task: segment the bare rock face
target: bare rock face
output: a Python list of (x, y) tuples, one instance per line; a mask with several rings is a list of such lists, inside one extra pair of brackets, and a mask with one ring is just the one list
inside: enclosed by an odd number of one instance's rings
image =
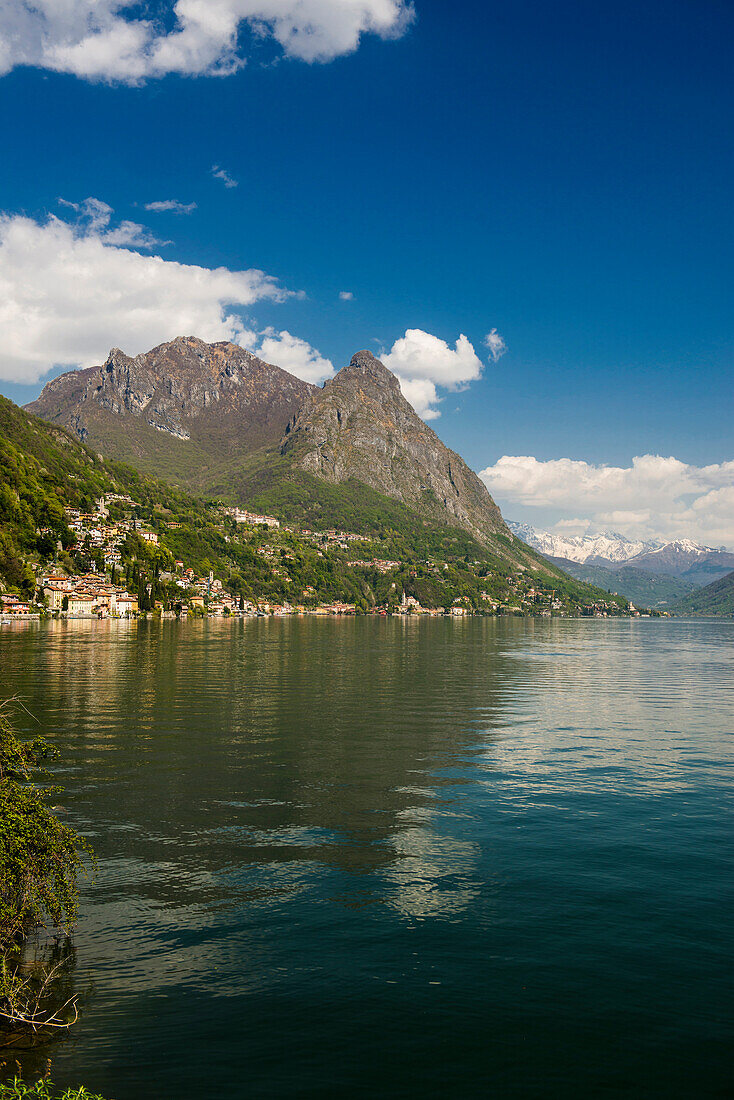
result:
[(281, 453), (290, 454), (300, 467), (335, 484), (354, 478), (413, 508), (459, 525), (484, 541), (490, 534), (508, 533), (499, 511), (483, 483), (456, 453), (448, 449), (419, 417), (402, 394), (397, 378), (368, 351), (359, 351), (336, 376), (312, 394), (298, 415), (293, 418), (281, 444)]
[(114, 347), (102, 366), (67, 373), (50, 382), (36, 401), (27, 406), (28, 411), (67, 428), (84, 441), (95, 445), (103, 423), (110, 424), (99, 412), (110, 414), (116, 418), (132, 418), (152, 429), (185, 441), (195, 437), (205, 448), (212, 442), (217, 449), (249, 450), (279, 440), (283, 426), (308, 397), (313, 387), (234, 344), (225, 342), (209, 344), (194, 337), (180, 337), (133, 358)]

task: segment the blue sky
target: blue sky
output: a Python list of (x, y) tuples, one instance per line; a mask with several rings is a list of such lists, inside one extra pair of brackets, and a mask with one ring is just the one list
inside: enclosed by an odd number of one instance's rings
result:
[[(631, 534), (677, 534), (734, 543), (734, 473), (732, 439), (732, 161), (734, 7), (726, 0), (608, 2), (517, 0), (511, 4), (415, 0), (413, 20), (399, 0), (309, 0), (317, 36), (269, 21), (276, 0), (243, 1), (238, 10), (259, 13), (261, 22), (241, 22), (236, 46), (218, 50), (200, 27), (182, 62), (166, 60), (175, 27), (170, 3), (154, 10), (163, 20), (155, 47), (79, 46), (54, 16), (60, 0), (44, 0), (45, 30), (59, 37), (56, 52), (41, 53), (34, 18), (0, 28), (15, 43), (1, 79), (0, 141), (8, 156), (0, 187), (6, 234), (0, 289), (17, 306), (4, 314), (14, 351), (0, 365), (0, 391), (19, 401), (32, 400), (55, 363), (99, 362), (113, 343), (131, 352), (156, 326), (90, 297), (85, 279), (116, 302), (116, 280), (138, 277), (120, 251), (232, 273), (260, 270), (294, 293), (277, 302), (272, 283), (238, 284), (239, 305), (223, 307), (214, 284), (203, 302), (185, 297), (176, 313), (169, 285), (161, 291), (160, 340), (177, 321), (186, 332), (236, 316), (238, 337), (287, 367), (303, 360), (306, 373), (338, 369), (360, 346), (384, 352), (423, 412), (441, 413), (431, 425), (487, 479), (506, 513), (535, 522), (617, 527)], [(83, 273), (63, 263), (68, 240), (51, 215), (87, 239)], [(145, 204), (174, 199), (197, 207), (188, 213), (146, 211)], [(680, 466), (635, 468), (633, 457), (672, 455)], [(495, 328), (508, 348), (495, 362), (483, 340)], [(506, 467), (495, 465), (504, 456), (532, 456), (537, 465)], [(408, 330), (418, 330), (432, 341), (394, 348)], [(112, 28), (140, 23), (139, 8), (129, 8)], [(450, 357), (463, 333), (475, 356)], [(112, 209), (71, 208), (91, 196)], [(237, 186), (214, 176), (217, 165)], [(560, 467), (563, 458), (589, 466)], [(216, 0), (231, 12), (237, 0)], [(58, 323), (74, 312), (74, 327)]]

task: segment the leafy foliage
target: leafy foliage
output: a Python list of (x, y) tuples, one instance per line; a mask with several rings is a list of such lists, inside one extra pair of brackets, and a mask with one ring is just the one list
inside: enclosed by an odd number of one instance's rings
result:
[(64, 507), (69, 506), (86, 508), (110, 486), (110, 479), (100, 461), (87, 449), (77, 444), (64, 432), (28, 416), (7, 399), (0, 396), (0, 578), (26, 596), (32, 595), (34, 583), (32, 571), (28, 567), (28, 558), (43, 559), (53, 555), (59, 540), (66, 548), (74, 542), (64, 517)]
[(51, 1081), (46, 1077), (40, 1079), (33, 1083), (26, 1083), (17, 1075), (14, 1079), (4, 1084), (0, 1084), (0, 1100), (105, 1100), (101, 1096), (88, 1092), (83, 1086), (67, 1088), (62, 1092), (58, 1092)]
[(70, 927), (77, 913), (77, 878), (82, 868), (82, 852), (85, 846), (78, 836), (55, 815), (49, 805), (49, 798), (57, 789), (35, 785), (31, 778), (52, 752), (44, 738), (22, 741), (12, 729), (6, 703), (0, 710), (0, 952), (5, 951), (33, 925), (49, 919), (55, 925)]

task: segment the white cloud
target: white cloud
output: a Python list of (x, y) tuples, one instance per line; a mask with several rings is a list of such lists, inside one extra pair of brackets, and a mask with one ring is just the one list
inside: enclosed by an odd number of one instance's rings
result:
[(136, 244), (130, 222), (111, 229), (112, 210), (98, 200), (87, 200), (78, 212), (84, 216), (74, 226), (53, 216), (43, 224), (25, 216), (0, 216), (0, 378), (27, 383), (36, 381), (54, 366), (83, 367), (102, 362), (111, 346), (122, 346), (133, 355), (180, 334), (194, 334), (206, 340), (230, 340), (246, 344), (251, 338), (236, 310), (264, 299), (281, 301), (290, 295), (273, 278), (257, 270), (212, 269), (165, 260), (159, 255), (146, 256), (121, 245)]
[(496, 363), (507, 350), (507, 346), (502, 336), (498, 333), (496, 328), (493, 328), (487, 335), (484, 340), (485, 345), (488, 349), (492, 360)]
[(340, 300), (345, 301), (351, 301), (355, 298), (353, 292), (349, 291), (340, 291), (339, 296)]
[(59, 197), (59, 204), (74, 211), (78, 214), (77, 224), (86, 232), (98, 236), (100, 240), (107, 244), (137, 248), (149, 249), (167, 242), (160, 241), (145, 227), (137, 223), (126, 220), (111, 229), (110, 224), (114, 212), (112, 207), (103, 201), (93, 197), (89, 197), (77, 204)]
[(146, 211), (158, 213), (169, 212), (177, 214), (189, 214), (196, 210), (197, 206), (196, 202), (186, 203), (182, 203), (177, 200), (171, 199), (149, 202), (143, 206)]
[(213, 165), (211, 169), (211, 173), (213, 177), (221, 181), (228, 190), (239, 186), (239, 181), (230, 176), (230, 174), (223, 168), (217, 165)]
[(587, 533), (591, 526), (591, 520), (577, 517), (560, 520), (554, 524), (554, 529), (560, 532), (564, 532), (574, 535), (581, 535)]
[(427, 379), (408, 379), (398, 376), (402, 392), (404, 396), (418, 414), (426, 421), (436, 419), (440, 416), (440, 411), (436, 407), (441, 399), (433, 382)]
[(246, 63), (239, 49), (240, 31), (246, 26), (259, 38), (276, 42), (285, 56), (311, 62), (326, 62), (357, 49), (362, 34), (373, 33), (383, 38), (399, 37), (413, 19), (413, 7), (405, 0), (174, 0), (164, 0), (155, 13), (132, 0), (12, 0), (0, 6), (0, 75), (22, 64), (75, 75), (83, 79), (136, 84), (168, 74), (228, 76)]
[(396, 341), (388, 354), (382, 356), (383, 363), (401, 378), (428, 379), (447, 388), (456, 389), (480, 376), (483, 365), (466, 336), (460, 334), (453, 351), (447, 342), (420, 329), (408, 329), (404, 336)]
[(89, 197), (78, 203), (60, 197), (58, 201), (60, 205), (75, 211), (79, 216), (79, 222), (86, 221), (88, 229), (93, 232), (100, 231), (109, 225), (113, 212), (113, 208), (103, 201), (93, 197)]
[(646, 455), (634, 458), (630, 467), (595, 465), (567, 458), (543, 461), (530, 456), (505, 456), (479, 474), (500, 502), (538, 509), (569, 510), (577, 519), (561, 519), (555, 526), (560, 530), (570, 530), (585, 523), (588, 532), (614, 529), (632, 537), (690, 538), (716, 545), (734, 545), (734, 460), (700, 467), (685, 463), (673, 457)]
[(303, 339), (294, 336), (285, 329), (279, 332), (269, 327), (261, 335), (259, 346), (250, 346), (252, 350), (263, 360), (278, 366), (305, 381), (316, 384), (332, 376), (335, 372), (333, 364)]
[[(464, 334), (460, 335), (453, 350), (447, 342), (420, 329), (407, 329), (405, 335), (394, 343), (390, 351), (381, 355), (382, 362), (399, 378), (404, 395), (424, 419), (433, 419), (441, 415), (436, 406), (441, 400), (437, 387), (454, 391), (464, 389), (470, 382), (480, 378), (484, 365), (477, 355), (473, 346)], [(505, 348), (503, 339), (492, 329), (495, 347), (500, 344)], [(493, 360), (499, 358), (499, 354), (492, 353)]]

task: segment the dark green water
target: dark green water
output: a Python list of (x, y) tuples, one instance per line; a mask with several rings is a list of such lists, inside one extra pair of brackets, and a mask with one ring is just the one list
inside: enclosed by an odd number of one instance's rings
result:
[(68, 819), (89, 834), (100, 858), (97, 881), (85, 886), (77, 942), (76, 984), (92, 991), (73, 1039), (35, 1055), (37, 1066), (51, 1053), (58, 1083), (82, 1083), (117, 1100), (241, 1097), (691, 1097), (731, 1095), (733, 737), (734, 623), (672, 621), (310, 620), (244, 622), (61, 624), (1, 628), (2, 694), (19, 693), (63, 751), (60, 773)]

